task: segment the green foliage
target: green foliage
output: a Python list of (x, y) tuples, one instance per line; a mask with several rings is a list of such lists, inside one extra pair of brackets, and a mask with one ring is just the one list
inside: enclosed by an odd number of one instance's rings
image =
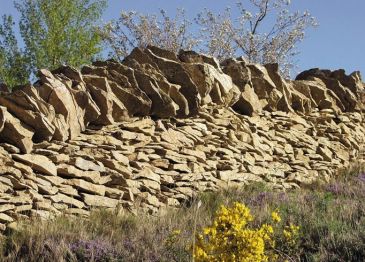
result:
[(4, 82), (11, 86), (24, 83), (28, 79), (31, 74), (35, 74), (39, 68), (47, 68), (52, 70), (63, 64), (79, 67), (83, 64), (91, 62), (101, 50), (101, 40), (98, 32), (97, 25), (103, 11), (106, 8), (107, 0), (19, 0), (14, 3), (21, 16), (19, 24), (20, 33), (24, 46), (24, 50), (19, 49), (17, 40), (14, 33), (14, 23), (11, 16), (4, 16), (2, 24), (0, 27), (0, 82)]
[(2, 24), (0, 24), (0, 83), (5, 83), (10, 86), (13, 86), (25, 83), (29, 77), (29, 69), (27, 66), (27, 58), (23, 55), (23, 51), (18, 47), (18, 43), (13, 30), (14, 23), (11, 16), (4, 15), (2, 18)]
[(97, 32), (96, 23), (100, 18), (102, 13), (106, 6), (106, 0), (100, 0), (94, 1), (90, 0), (24, 0), (15, 2), (15, 6), (21, 14), (20, 26), (20, 32), (26, 47), (26, 54), (30, 59), (33, 74), (39, 68), (46, 68), (53, 69), (62, 64), (68, 64), (76, 67), (91, 61), (96, 54), (100, 52), (101, 48), (100, 43), (100, 38)]

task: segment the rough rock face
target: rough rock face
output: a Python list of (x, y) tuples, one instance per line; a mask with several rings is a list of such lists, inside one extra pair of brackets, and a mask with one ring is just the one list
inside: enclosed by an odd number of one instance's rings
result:
[(86, 216), (93, 207), (117, 208), (155, 212), (166, 206), (179, 206), (190, 199), (199, 191), (210, 191), (229, 186), (240, 186), (255, 181), (263, 181), (279, 189), (288, 189), (311, 183), (318, 179), (326, 180), (339, 169), (362, 157), (365, 139), (364, 96), (364, 85), (358, 72), (346, 76), (343, 70), (333, 71), (314, 69), (303, 72), (293, 81), (284, 80), (279, 74), (278, 65), (270, 64), (265, 66), (250, 64), (241, 58), (227, 60), (220, 64), (216, 59), (190, 51), (182, 51), (179, 55), (154, 47), (135, 49), (121, 64), (114, 61), (95, 62), (92, 66), (85, 66), (81, 71), (65, 66), (53, 71), (41, 70), (38, 81), (32, 86), (25, 86), (12, 93), (0, 91), (0, 215), (0, 229), (14, 226), (18, 218), (35, 217), (48, 218), (61, 213)]
[(1, 123), (2, 129), (0, 133), (0, 140), (6, 141), (14, 145), (23, 153), (27, 153), (31, 152), (33, 145), (32, 139), (33, 131), (7, 111), (7, 109), (3, 107), (0, 107), (2, 118)]
[(354, 111), (355, 109), (359, 109), (360, 105), (358, 102), (359, 97), (358, 93), (362, 91), (364, 87), (362, 83), (360, 74), (359, 72), (355, 72), (350, 75), (349, 76), (345, 75), (345, 71), (340, 69), (335, 71), (326, 70), (322, 70), (315, 68), (303, 72), (299, 74), (296, 78), (296, 80), (315, 80), (319, 79), (323, 81), (327, 89), (331, 90), (336, 97), (340, 100), (338, 106), (342, 107), (346, 111)]

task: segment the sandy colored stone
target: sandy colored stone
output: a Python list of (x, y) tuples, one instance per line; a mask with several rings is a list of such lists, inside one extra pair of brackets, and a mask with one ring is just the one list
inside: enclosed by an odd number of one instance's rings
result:
[(8, 112), (6, 108), (0, 106), (0, 125), (1, 129), (0, 134), (0, 139), (19, 148), (22, 153), (30, 153), (32, 149), (33, 145), (32, 136), (33, 138), (34, 131), (24, 124), (18, 119)]
[(10, 210), (14, 209), (15, 207), (15, 205), (11, 204), (4, 204), (0, 205), (0, 213)]
[(85, 171), (94, 171), (101, 172), (105, 171), (105, 169), (104, 167), (94, 163), (93, 161), (90, 161), (80, 157), (74, 158), (71, 162), (78, 168)]
[(57, 194), (49, 197), (53, 202), (58, 203), (62, 203), (67, 204), (71, 206), (74, 206), (78, 208), (82, 208), (84, 207), (84, 203), (80, 201), (66, 195), (59, 193)]
[(105, 195), (105, 186), (101, 185), (97, 185), (86, 181), (81, 179), (71, 179), (66, 181), (67, 184), (72, 186), (78, 189), (79, 191), (89, 193), (95, 194), (103, 196)]
[(31, 166), (33, 170), (37, 171), (46, 175), (50, 175), (55, 176), (57, 175), (57, 169), (53, 162), (46, 157), (41, 155), (29, 154), (22, 155), (16, 154), (12, 154), (13, 159), (20, 161), (27, 164)]
[(3, 223), (9, 223), (14, 221), (15, 220), (11, 217), (3, 213), (0, 213), (0, 222)]
[(96, 171), (84, 171), (77, 168), (73, 166), (65, 164), (62, 164), (57, 166), (57, 173), (61, 176), (69, 177), (74, 178), (81, 178), (93, 183), (98, 184), (100, 180), (100, 173)]
[(91, 207), (101, 207), (116, 208), (119, 203), (119, 201), (114, 199), (102, 196), (93, 195), (82, 193), (83, 200), (85, 203), (87, 205)]

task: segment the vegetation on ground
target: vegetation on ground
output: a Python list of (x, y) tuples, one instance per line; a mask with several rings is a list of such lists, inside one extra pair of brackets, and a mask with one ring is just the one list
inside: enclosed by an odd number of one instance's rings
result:
[[(242, 230), (247, 233), (248, 228), (259, 240), (258, 233), (266, 225), (272, 225), (278, 235), (272, 234), (270, 239), (275, 241), (274, 250), (267, 240), (264, 249), (259, 250), (263, 255), (278, 254), (277, 261), (365, 261), (365, 183), (365, 176), (360, 169), (356, 169), (342, 174), (328, 182), (289, 191), (275, 191), (262, 184), (254, 184), (240, 188), (202, 194), (184, 207), (179, 209), (167, 210), (160, 216), (137, 215), (100, 210), (94, 211), (89, 219), (58, 217), (51, 221), (42, 221), (24, 222), (17, 231), (8, 232), (1, 239), (0, 261), (59, 261), (63, 258), (67, 261), (191, 261), (194, 247), (196, 251), (212, 251), (222, 240), (212, 238), (212, 232), (237, 215), (244, 215), (249, 223), (244, 225), (239, 221)], [(251, 242), (254, 238), (246, 238), (241, 235), (235, 240)], [(231, 243), (226, 242), (230, 253), (238, 251)], [(297, 233), (295, 240), (290, 246), (289, 237)], [(247, 261), (237, 257), (226, 261)], [(221, 219), (228, 213), (229, 220)], [(219, 233), (224, 236), (228, 231), (224, 230)], [(216, 241), (216, 245), (208, 246)]]

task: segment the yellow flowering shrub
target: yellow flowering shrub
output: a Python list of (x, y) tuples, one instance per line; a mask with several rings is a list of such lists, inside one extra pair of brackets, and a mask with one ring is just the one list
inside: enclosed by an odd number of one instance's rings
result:
[(279, 214), (277, 213), (279, 212), (273, 211), (271, 214), (272, 220), (277, 223), (281, 222), (281, 218)]
[(299, 226), (296, 226), (292, 224), (288, 225), (290, 226), (285, 226), (284, 231), (283, 229), (283, 234), (287, 243), (292, 246), (294, 246), (297, 242), (297, 240), (299, 236)]
[[(258, 262), (273, 261), (277, 260), (279, 256), (276, 252), (275, 244), (276, 244), (274, 231), (282, 220), (278, 212), (274, 211), (271, 215), (272, 224), (263, 224), (257, 228), (249, 227), (254, 218), (249, 211), (251, 210), (241, 203), (235, 202), (232, 207), (221, 206), (217, 213), (212, 225), (203, 229), (201, 233), (197, 235), (196, 245), (193, 249), (195, 261), (200, 262), (214, 261), (225, 262), (233, 262), (237, 261), (244, 262)], [(285, 240), (290, 241), (297, 239), (292, 237), (298, 233), (299, 228), (293, 225), (288, 226), (283, 231)]]

